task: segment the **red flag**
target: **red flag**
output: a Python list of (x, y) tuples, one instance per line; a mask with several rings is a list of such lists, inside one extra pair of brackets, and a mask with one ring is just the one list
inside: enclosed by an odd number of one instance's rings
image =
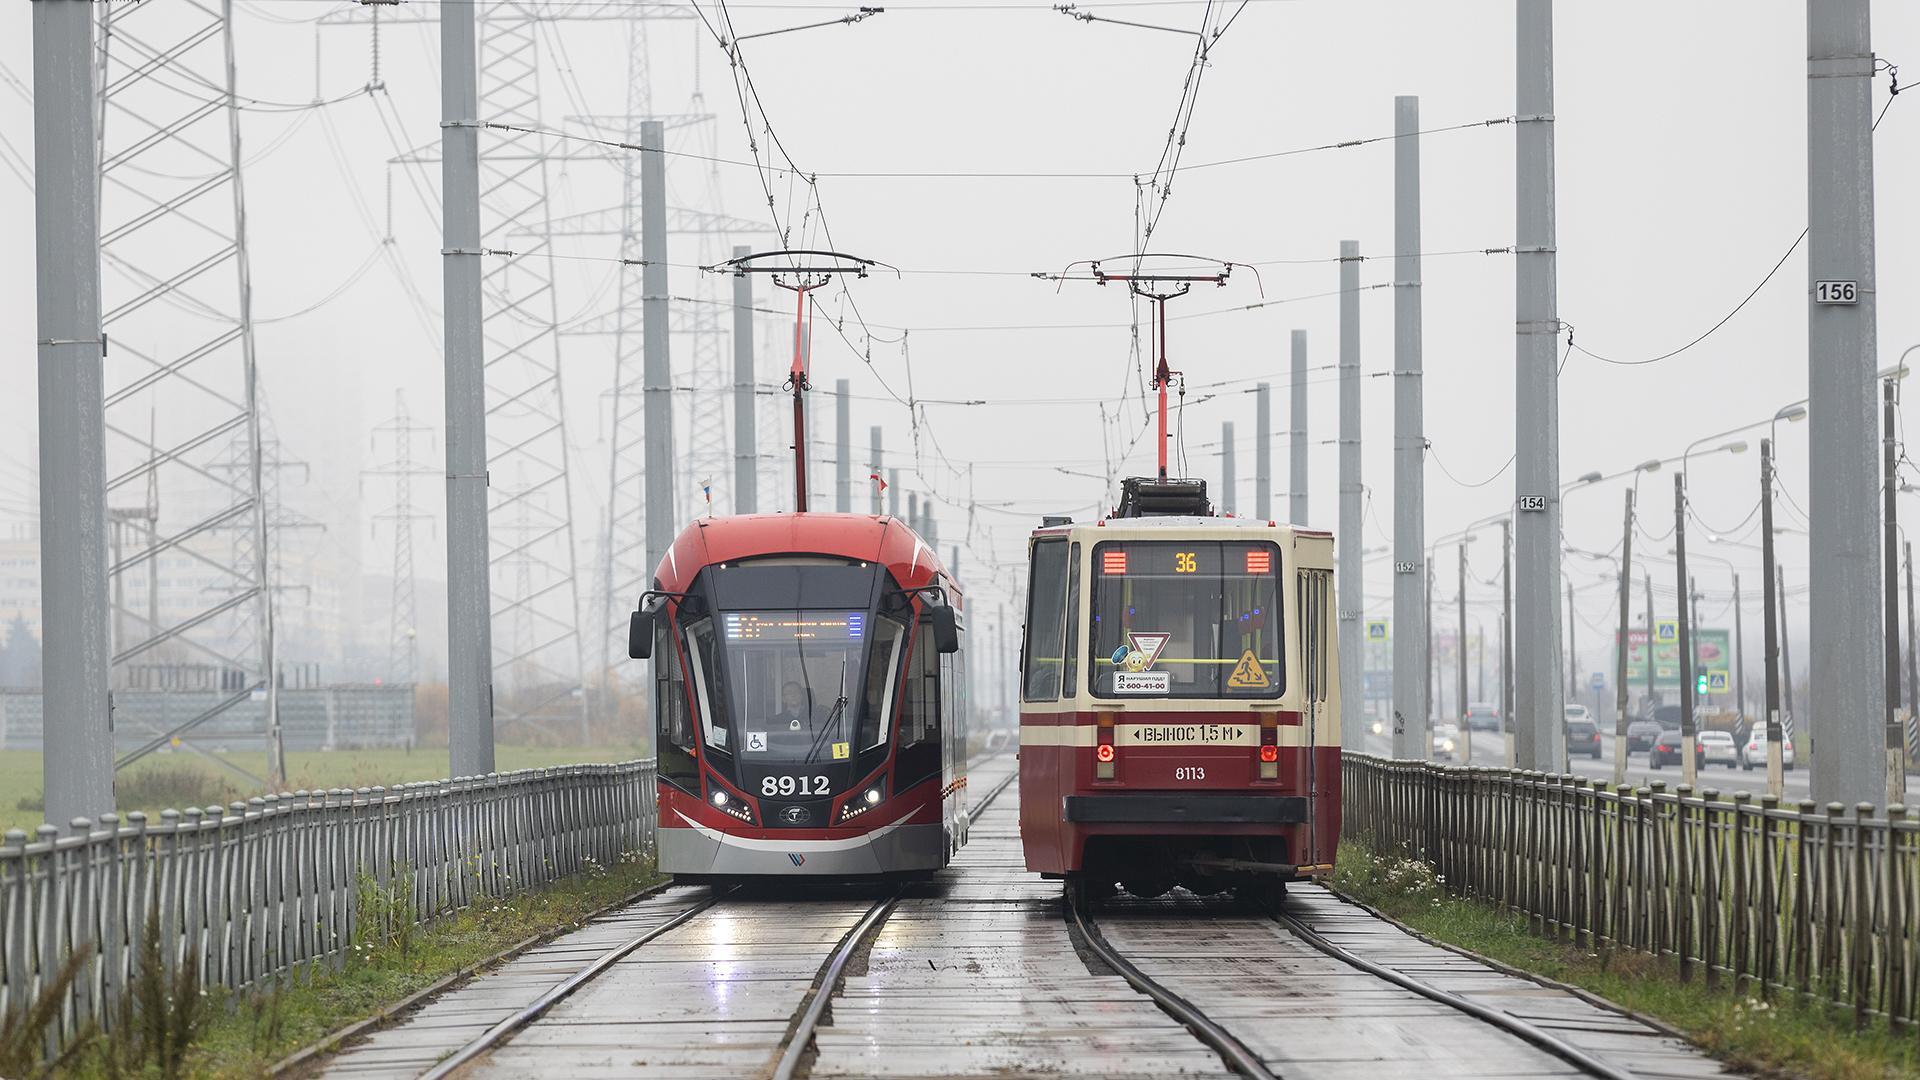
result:
[(878, 484), (878, 490), (883, 493), (888, 486), (886, 482), (878, 473), (870, 474), (870, 479), (874, 481)]

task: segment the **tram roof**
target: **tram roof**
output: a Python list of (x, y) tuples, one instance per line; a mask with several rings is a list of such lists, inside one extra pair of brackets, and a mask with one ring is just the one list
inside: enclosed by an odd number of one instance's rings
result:
[(1082, 531), (1098, 532), (1105, 530), (1130, 533), (1150, 533), (1158, 531), (1199, 531), (1233, 533), (1258, 531), (1277, 538), (1290, 537), (1329, 539), (1332, 534), (1323, 530), (1310, 529), (1271, 519), (1248, 517), (1198, 516), (1154, 516), (1113, 517), (1040, 526), (1032, 532), (1033, 537), (1061, 536)]
[(937, 575), (952, 579), (934, 549), (902, 520), (890, 516), (842, 513), (792, 512), (699, 518), (686, 526), (676, 538), (654, 573), (662, 589), (684, 592), (702, 567), (767, 556), (822, 556), (883, 563), (904, 588), (918, 588), (933, 583)]

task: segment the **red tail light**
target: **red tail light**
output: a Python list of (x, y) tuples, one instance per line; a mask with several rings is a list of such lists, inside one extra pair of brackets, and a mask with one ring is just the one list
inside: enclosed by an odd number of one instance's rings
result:
[(1099, 716), (1096, 721), (1095, 780), (1112, 780), (1116, 778), (1116, 755), (1114, 718), (1111, 714)]
[(1258, 748), (1258, 762), (1257, 775), (1260, 780), (1278, 780), (1277, 756), (1277, 727), (1279, 718), (1277, 713), (1265, 713), (1260, 716), (1260, 744)]
[(1096, 758), (1098, 762), (1105, 763), (1111, 763), (1115, 757), (1115, 749), (1113, 745), (1108, 743), (1103, 743), (1096, 747)]

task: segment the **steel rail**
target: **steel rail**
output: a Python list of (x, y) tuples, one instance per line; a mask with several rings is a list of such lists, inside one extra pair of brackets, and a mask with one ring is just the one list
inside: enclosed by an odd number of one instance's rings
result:
[(1184, 1026), (1201, 1041), (1218, 1053), (1231, 1070), (1252, 1080), (1281, 1080), (1252, 1049), (1190, 1002), (1161, 985), (1141, 971), (1107, 942), (1092, 919), (1083, 911), (1082, 897), (1077, 890), (1069, 890), (1065, 904), (1068, 915), (1094, 953), (1137, 991), (1149, 997), (1166, 1013)]
[(661, 924), (607, 951), (590, 964), (547, 991), (530, 1004), (498, 1022), (422, 1075), (421, 1080), (444, 1080), (531, 1023), (632, 952), (656, 938), (680, 926), (716, 904), (724, 894), (715, 893)]
[[(771, 1075), (771, 1080), (793, 1080), (797, 1076), (806, 1050), (812, 1043), (820, 1021), (843, 979), (846, 967), (860, 947), (887, 919), (904, 894), (903, 889), (877, 902), (856, 925), (847, 932), (836, 946), (803, 1007), (796, 1025)], [(1016, 768), (986, 795), (972, 813), (984, 813), (994, 800), (1018, 778)]]
[(1269, 907), (1267, 913), (1309, 946), (1348, 965), (1433, 1001), (1458, 1010), (1503, 1030), (1593, 1076), (1610, 1080), (1635, 1080), (1635, 1074), (1611, 1064), (1521, 1018), (1442, 989), (1375, 962), (1332, 942), (1290, 912)]
[(798, 1023), (772, 1073), (772, 1080), (794, 1080), (807, 1048), (811, 1045), (818, 1026), (854, 954), (870, 934), (883, 924), (904, 894), (902, 889), (875, 903), (861, 920), (843, 936), (828, 961), (800, 1014)]

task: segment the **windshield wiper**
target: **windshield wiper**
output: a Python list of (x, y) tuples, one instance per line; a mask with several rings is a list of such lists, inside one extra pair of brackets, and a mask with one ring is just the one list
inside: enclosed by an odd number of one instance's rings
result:
[(849, 702), (849, 698), (843, 693), (835, 702), (817, 732), (804, 762), (810, 764), (816, 760), (820, 751), (828, 740), (830, 734), (836, 730), (836, 726)]

